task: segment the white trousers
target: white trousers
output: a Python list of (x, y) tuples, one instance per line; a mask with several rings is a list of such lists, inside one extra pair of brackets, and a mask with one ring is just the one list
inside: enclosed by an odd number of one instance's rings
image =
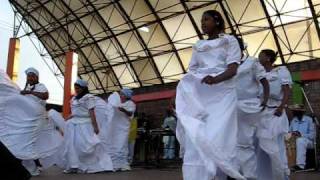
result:
[(300, 168), (304, 168), (306, 163), (306, 152), (308, 148), (313, 148), (313, 143), (312, 141), (308, 139), (303, 137), (300, 137), (296, 139), (296, 166), (297, 164)]

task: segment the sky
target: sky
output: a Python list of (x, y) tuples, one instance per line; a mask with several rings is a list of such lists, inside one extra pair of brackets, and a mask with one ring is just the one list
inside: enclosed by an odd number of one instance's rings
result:
[[(58, 104), (62, 104), (63, 100), (63, 89), (54, 75), (41, 57), (36, 48), (32, 43), (32, 41), (27, 36), (20, 39), (20, 54), (19, 71), (17, 83), (21, 88), (24, 88), (26, 79), (24, 72), (28, 67), (33, 67), (39, 70), (40, 75), (39, 80), (41, 83), (45, 84), (49, 91), (49, 96), (48, 103)], [(14, 19), (14, 14), (12, 8), (7, 0), (1, 0), (0, 13), (0, 42), (1, 40), (0, 47), (0, 69), (6, 70), (8, 51), (9, 44), (9, 40), (13, 35), (13, 28), (12, 30)], [(19, 30), (23, 34), (23, 30)]]

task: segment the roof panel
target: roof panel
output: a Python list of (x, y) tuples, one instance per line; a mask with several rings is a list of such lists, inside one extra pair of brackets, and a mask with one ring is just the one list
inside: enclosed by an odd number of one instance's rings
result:
[[(89, 80), (90, 89), (97, 93), (117, 90), (123, 86), (132, 87), (138, 87), (171, 82), (179, 80), (187, 68), (192, 54), (192, 46), (197, 40), (202, 38), (200, 21), (204, 11), (214, 9), (221, 12), (226, 22), (226, 33), (232, 32), (242, 36), (244, 40), (248, 45), (247, 51), (252, 55), (256, 56), (262, 48), (270, 48), (282, 52), (284, 60), (290, 63), (320, 57), (319, 39), (319, 25), (312, 22), (317, 18), (320, 22), (320, 0), (312, 0), (316, 12), (312, 14), (308, 1), (302, 0), (244, 0), (240, 1), (230, 0), (190, 0), (186, 1), (176, 0), (122, 0), (118, 1), (110, 0), (93, 0), (89, 1), (79, 0), (37, 0), (33, 1), (27, 0), (10, 0), (11, 3), (22, 16), (24, 21), (30, 26), (60, 69), (64, 71), (64, 53), (71, 49), (76, 51), (79, 55), (79, 75), (83, 78)], [(279, 57), (276, 63), (281, 63)]]

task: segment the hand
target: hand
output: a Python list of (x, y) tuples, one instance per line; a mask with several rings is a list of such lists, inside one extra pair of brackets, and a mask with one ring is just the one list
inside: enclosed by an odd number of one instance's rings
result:
[(117, 109), (122, 112), (126, 111), (125, 110), (124, 108), (120, 107)]
[(205, 83), (209, 85), (216, 84), (217, 82), (215, 78), (216, 77), (213, 77), (209, 75), (205, 77), (201, 80), (201, 83)]
[(275, 110), (274, 115), (280, 117), (282, 115), (283, 111), (283, 107), (281, 106), (280, 106)]
[(23, 95), (29, 94), (33, 93), (31, 91), (23, 90), (19, 93)]
[(65, 119), (68, 120), (70, 119), (73, 118), (73, 115), (70, 115)]
[(94, 127), (94, 133), (98, 135), (99, 133), (99, 128), (95, 126)]

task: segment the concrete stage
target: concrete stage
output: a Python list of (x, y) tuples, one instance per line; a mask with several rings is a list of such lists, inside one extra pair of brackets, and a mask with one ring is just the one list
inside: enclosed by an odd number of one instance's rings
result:
[[(106, 173), (90, 174), (63, 174), (61, 169), (55, 168), (51, 168), (51, 169), (44, 171), (40, 176), (32, 178), (32, 180), (182, 180), (181, 171), (180, 169), (141, 169), (135, 168), (133, 171), (129, 172)], [(293, 174), (290, 180), (320, 180), (320, 172), (302, 172)]]

